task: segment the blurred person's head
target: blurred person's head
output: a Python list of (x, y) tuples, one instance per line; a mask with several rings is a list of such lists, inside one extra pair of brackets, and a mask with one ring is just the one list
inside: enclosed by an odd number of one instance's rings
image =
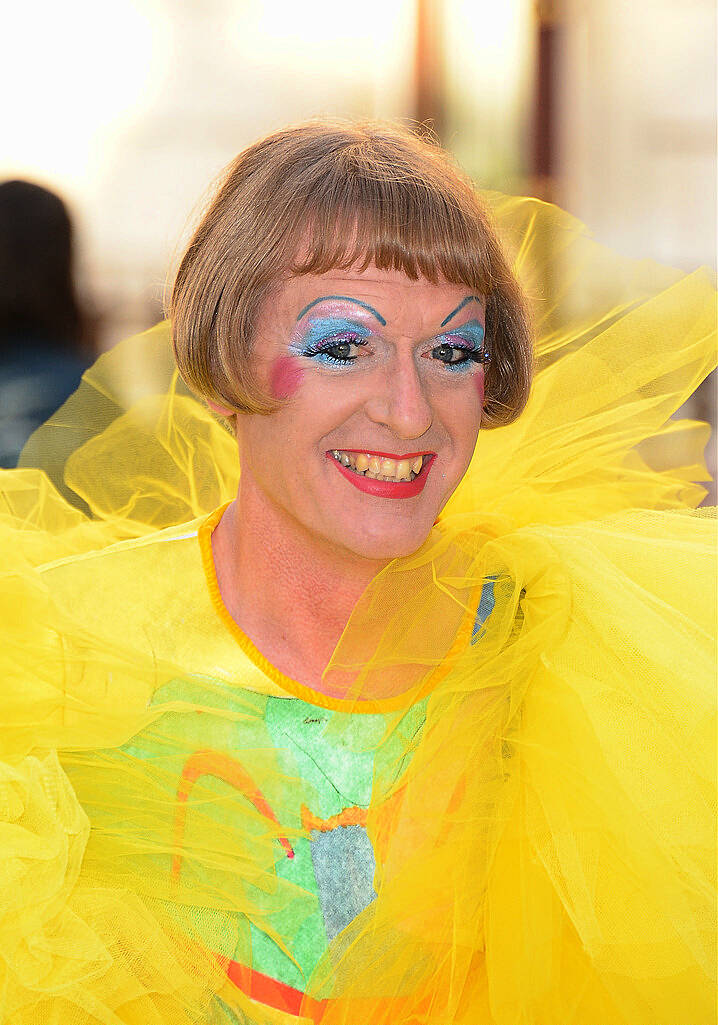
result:
[(173, 341), (179, 370), (186, 382), (220, 414), (234, 420), (242, 470), (241, 492), (265, 525), (273, 518), (324, 545), (375, 561), (407, 554), (418, 549), (470, 464), (480, 425), (495, 427), (514, 421), (527, 401), (533, 359), (523, 297), (473, 185), (439, 148), (396, 126), (379, 123), (312, 122), (275, 133), (244, 151), (230, 166), (179, 267), (170, 302)]
[(73, 347), (84, 339), (84, 325), (76, 295), (73, 277), (73, 229), (65, 204), (57, 195), (38, 185), (23, 180), (10, 180), (0, 183), (0, 350), (25, 339), (37, 339), (46, 344)]

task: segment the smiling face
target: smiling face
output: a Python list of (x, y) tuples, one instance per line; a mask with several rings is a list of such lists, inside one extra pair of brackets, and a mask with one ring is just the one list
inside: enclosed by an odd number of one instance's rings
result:
[(288, 278), (264, 303), (255, 329), (253, 349), (258, 383), (284, 403), (270, 415), (237, 415), (237, 433), (242, 471), (240, 501), (249, 501), (275, 520), (277, 511), (317, 543), (373, 560), (385, 560), (412, 553), (424, 542), (439, 512), (460, 481), (471, 459), (479, 428), (483, 401), (484, 303), (461, 285), (412, 281), (401, 272), (369, 268), (365, 271), (347, 270)]

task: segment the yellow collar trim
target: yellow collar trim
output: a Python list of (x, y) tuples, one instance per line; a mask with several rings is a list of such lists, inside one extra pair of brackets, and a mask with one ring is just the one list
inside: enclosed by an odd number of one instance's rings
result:
[(221, 597), (212, 551), (211, 536), (231, 502), (225, 503), (209, 515), (197, 530), (205, 579), (212, 604), (220, 620), (236, 641), (247, 658), (274, 683), (289, 695), (312, 705), (335, 711), (370, 714), (389, 712), (409, 707), (428, 694), (448, 672), (452, 655), (456, 649), (468, 643), (474, 618), (468, 615), (462, 623), (444, 665), (437, 667), (424, 682), (409, 690), (388, 698), (362, 700), (338, 698), (330, 696), (304, 685), (280, 672), (256, 647), (252, 641), (231, 616)]

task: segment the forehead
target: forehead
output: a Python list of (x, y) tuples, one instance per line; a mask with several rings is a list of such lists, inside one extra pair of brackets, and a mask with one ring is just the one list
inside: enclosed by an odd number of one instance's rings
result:
[[(465, 284), (455, 284), (444, 281), (432, 282), (423, 277), (413, 280), (400, 270), (380, 269), (372, 265), (363, 270), (359, 268), (335, 269), (319, 275), (309, 274), (291, 276), (283, 280), (274, 293), (272, 305), (277, 314), (285, 321), (295, 322), (306, 309), (318, 300), (331, 297), (333, 304), (352, 306), (352, 300), (371, 306), (386, 322), (386, 328), (414, 330), (440, 326), (443, 320), (463, 302), (476, 294)], [(470, 301), (466, 308), (466, 315), (483, 317), (483, 302)], [(360, 305), (357, 310), (362, 315), (368, 312)], [(311, 308), (306, 315), (311, 316)]]

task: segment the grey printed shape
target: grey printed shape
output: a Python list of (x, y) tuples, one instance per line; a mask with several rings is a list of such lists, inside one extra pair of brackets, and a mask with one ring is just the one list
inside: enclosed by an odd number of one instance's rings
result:
[(371, 842), (364, 827), (360, 825), (340, 826), (324, 833), (313, 829), (311, 848), (313, 865), (327, 937), (329, 941), (341, 931), (376, 898), (373, 884), (375, 857)]

